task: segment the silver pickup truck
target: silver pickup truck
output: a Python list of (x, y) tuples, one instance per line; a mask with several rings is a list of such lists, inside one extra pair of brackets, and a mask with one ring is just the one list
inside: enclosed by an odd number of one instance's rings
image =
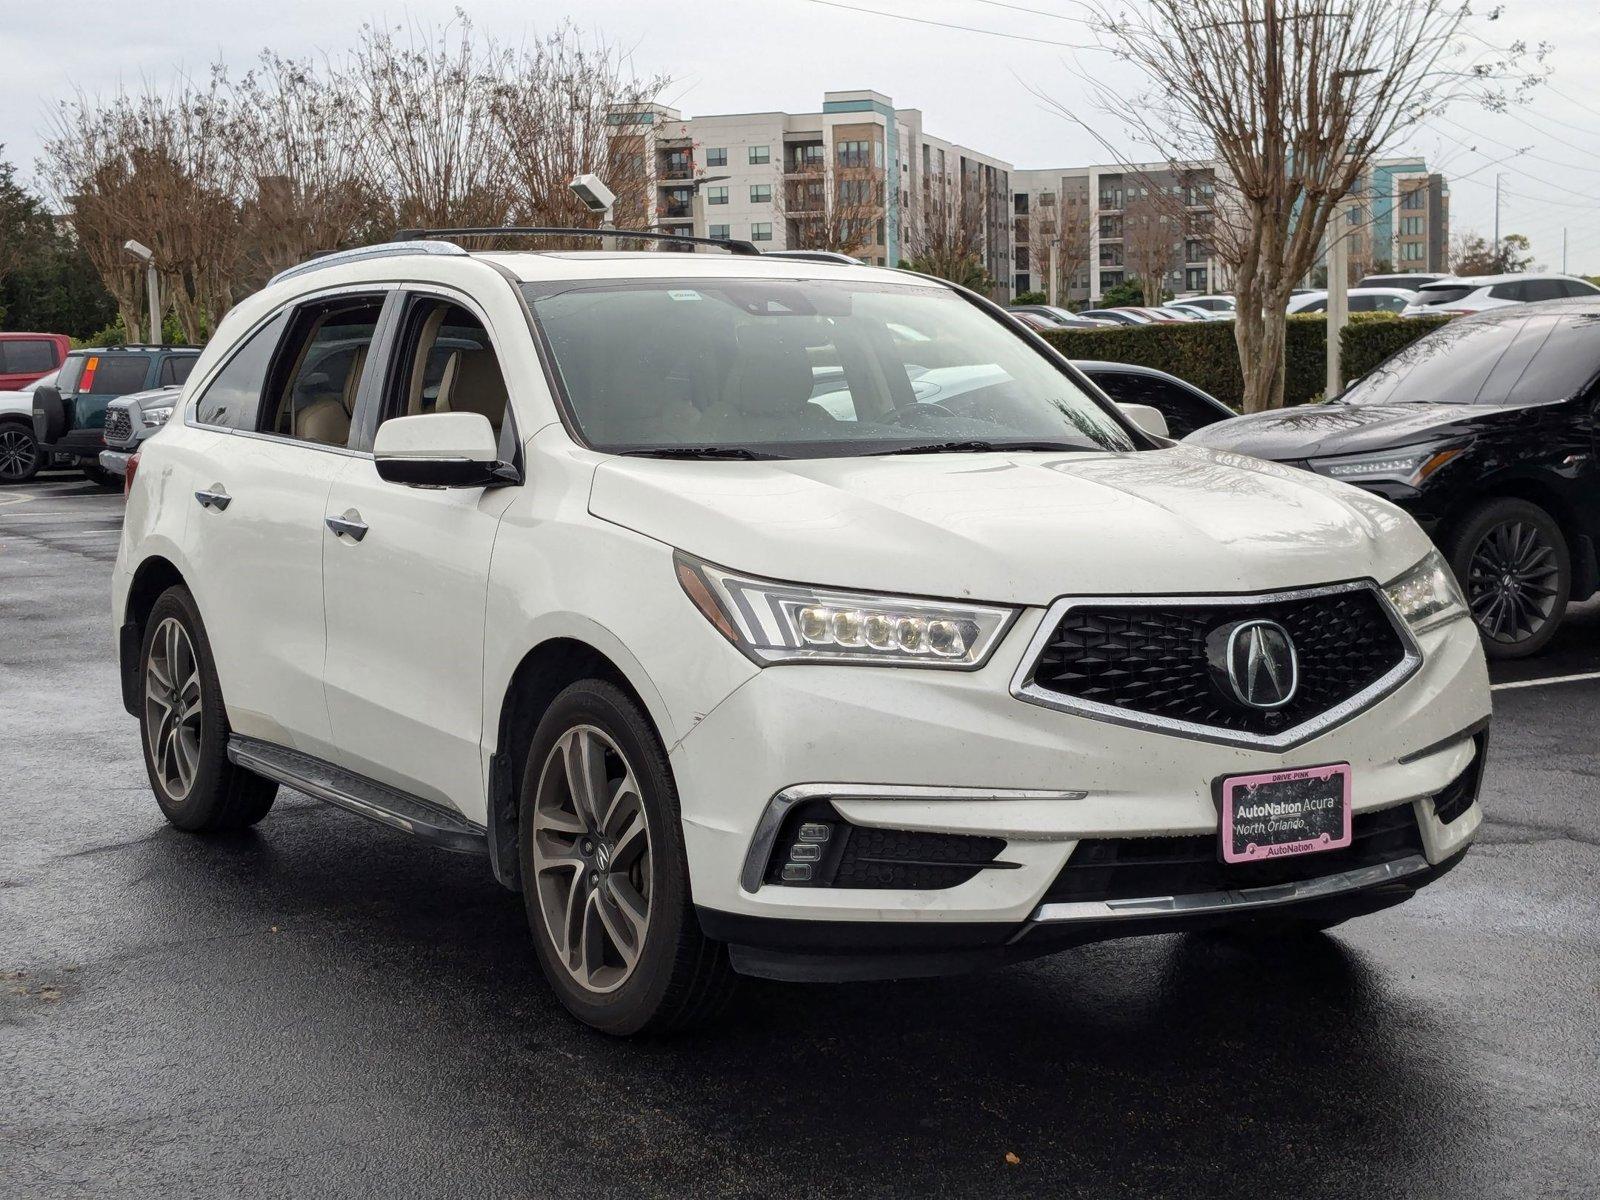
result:
[(172, 385), (130, 394), (108, 403), (105, 412), (104, 440), (106, 448), (99, 455), (99, 466), (108, 473), (121, 477), (127, 474), (127, 462), (138, 449), (140, 443), (164, 425), (181, 393), (181, 386)]

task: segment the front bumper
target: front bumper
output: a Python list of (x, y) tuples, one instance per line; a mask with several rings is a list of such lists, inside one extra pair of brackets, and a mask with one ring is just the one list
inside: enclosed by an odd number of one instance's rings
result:
[(127, 464), (133, 453), (127, 451), (108, 449), (101, 451), (98, 460), (101, 469), (109, 473), (124, 477), (127, 472)]
[[(1080, 941), (1239, 918), (1269, 907), (1386, 904), (1405, 898), (1461, 855), (1482, 821), (1476, 802), (1449, 823), (1436, 818), (1432, 798), (1471, 767), (1480, 750), (1472, 735), (1489, 717), (1487, 678), (1474, 627), (1462, 620), (1418, 638), (1424, 664), (1390, 696), (1307, 742), (1284, 752), (1231, 746), (1119, 725), (1022, 703), (1007, 688), (1043, 610), (1028, 611), (984, 670), (966, 673), (797, 665), (765, 668), (703, 717), (671, 752), (681, 798), (693, 892), (707, 932), (735, 944), (740, 967), (769, 975), (802, 957), (821, 955), (838, 976), (818, 974), (813, 963), (793, 978), (846, 977), (886, 954), (900, 962), (891, 973), (919, 973), (951, 953), (1000, 960)], [(1160, 895), (1069, 911), (1049, 906), (1045, 897), (1082, 841), (1217, 834), (1218, 819), (1211, 788), (1216, 778), (1335, 761), (1352, 763), (1355, 816), (1410, 806), (1419, 843), (1410, 866), (1305, 888), (1275, 891), (1201, 904)], [(953, 887), (909, 889), (786, 886), (763, 874), (775, 803), (796, 795), (829, 797), (837, 815), (855, 827), (1003, 838), (1006, 870), (983, 870)]]

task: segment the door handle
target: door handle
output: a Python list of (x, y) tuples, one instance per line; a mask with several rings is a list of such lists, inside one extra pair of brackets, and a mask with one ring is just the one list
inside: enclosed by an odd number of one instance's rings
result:
[(198, 503), (204, 508), (213, 508), (220, 512), (225, 510), (231, 502), (231, 497), (223, 488), (221, 484), (214, 484), (209, 490), (197, 490), (194, 495)]
[(337, 538), (347, 536), (354, 542), (360, 542), (368, 531), (368, 527), (360, 518), (359, 512), (352, 508), (340, 516), (326, 516), (325, 523)]

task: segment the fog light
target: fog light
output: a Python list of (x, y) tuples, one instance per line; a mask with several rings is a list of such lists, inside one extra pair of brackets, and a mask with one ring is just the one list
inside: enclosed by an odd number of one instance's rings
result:
[(833, 826), (827, 822), (817, 821), (805, 821), (799, 825), (794, 834), (795, 840), (789, 845), (784, 862), (779, 871), (779, 880), (785, 883), (808, 884), (816, 881), (817, 872), (821, 871), (825, 850), (833, 835)]

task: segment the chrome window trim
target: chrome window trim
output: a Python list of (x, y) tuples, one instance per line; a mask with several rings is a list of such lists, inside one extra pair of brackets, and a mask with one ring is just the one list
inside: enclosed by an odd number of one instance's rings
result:
[(1294, 882), (1215, 892), (1122, 899), (1043, 903), (1032, 916), (1030, 924), (1056, 924), (1083, 921), (1128, 921), (1164, 917), (1213, 914), (1235, 914), (1344, 895), (1397, 881), (1428, 871), (1431, 867), (1422, 855), (1412, 854), (1389, 862), (1370, 865), (1344, 872)]
[(839, 783), (811, 783), (795, 785), (782, 789), (769, 799), (752, 837), (740, 876), (741, 890), (753, 894), (762, 887), (765, 868), (785, 818), (793, 807), (802, 802), (819, 799), (840, 800), (902, 799), (916, 801), (995, 801), (1018, 800), (1072, 801), (1087, 798), (1087, 791), (1044, 789), (984, 788), (929, 785), (906, 785)]
[[(1370, 579), (1272, 592), (1144, 596), (1072, 596), (1059, 598), (1050, 605), (1028, 644), (1010, 683), (1010, 693), (1019, 700), (1091, 719), (1195, 740), (1251, 749), (1280, 750), (1292, 749), (1352, 718), (1395, 691), (1421, 667), (1423, 657), (1415, 638), (1380, 586)], [(1402, 642), (1403, 654), (1400, 662), (1362, 691), (1311, 719), (1272, 735), (1251, 734), (1198, 723), (1146, 714), (1127, 708), (1062, 695), (1035, 684), (1033, 671), (1066, 612), (1078, 607), (1160, 607), (1255, 606), (1367, 589), (1375, 596)]]

